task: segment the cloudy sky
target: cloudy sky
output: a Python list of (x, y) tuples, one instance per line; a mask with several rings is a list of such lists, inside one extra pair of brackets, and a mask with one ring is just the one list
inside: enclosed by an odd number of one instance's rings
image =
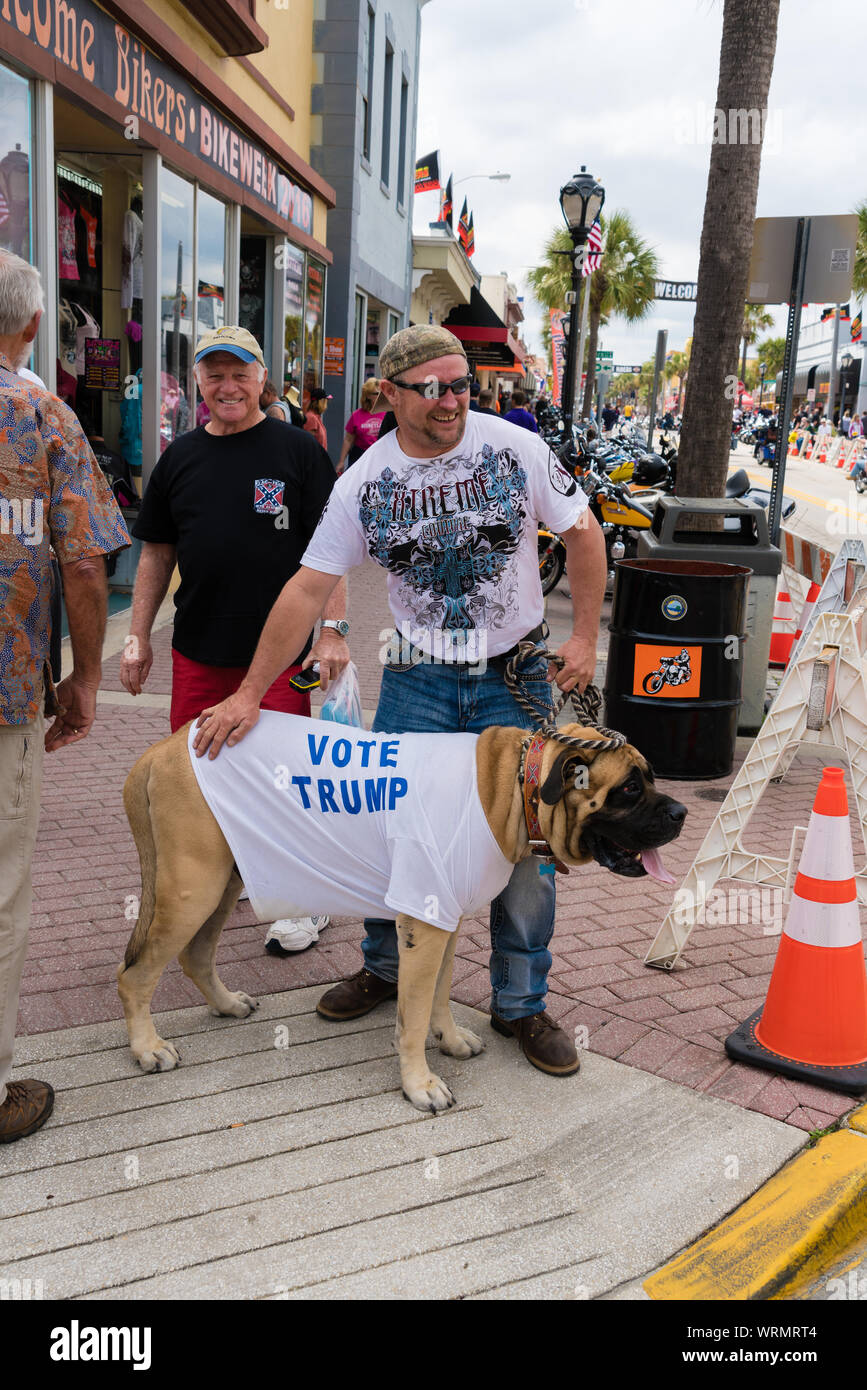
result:
[[(475, 217), (476, 266), (482, 274), (506, 271), (523, 294), (528, 267), (534, 264), (552, 227), (560, 222), (559, 187), (583, 164), (604, 183), (607, 209), (627, 208), (644, 238), (657, 250), (665, 279), (695, 280), (710, 149), (706, 131), (715, 103), (724, 0), (511, 0), (432, 0), (423, 8), (417, 155), (439, 148), (445, 177), (508, 171), (508, 184), (475, 179), (454, 188), (456, 219), (466, 192)], [(867, 92), (864, 75), (865, 0), (782, 0), (774, 73), (770, 91), (757, 216), (846, 213), (867, 193)], [(603, 331), (599, 345), (614, 350), (616, 362), (638, 362), (651, 355), (658, 328), (668, 328), (668, 349), (681, 348), (692, 329), (693, 306), (656, 302), (650, 316), (634, 328), (616, 319)], [(417, 232), (437, 217), (438, 193), (415, 196), (414, 222)], [(526, 295), (524, 336), (531, 346), (540, 346), (540, 311)]]

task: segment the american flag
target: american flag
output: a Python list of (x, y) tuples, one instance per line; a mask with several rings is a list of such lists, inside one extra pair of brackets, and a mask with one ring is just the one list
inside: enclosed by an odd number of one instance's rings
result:
[(9, 209), (7, 201), (1, 190), (0, 193), (0, 226), (9, 218)]
[(594, 271), (598, 269), (601, 262), (602, 252), (602, 239), (601, 226), (597, 218), (589, 231), (582, 272), (583, 276), (588, 276)]

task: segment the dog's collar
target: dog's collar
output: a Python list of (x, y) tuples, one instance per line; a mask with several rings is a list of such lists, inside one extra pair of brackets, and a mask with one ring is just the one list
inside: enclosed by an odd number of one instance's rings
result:
[(547, 735), (538, 731), (523, 740), (521, 761), (519, 768), (519, 780), (522, 790), (524, 813), (531, 851), (534, 856), (543, 860), (547, 866), (552, 866), (557, 872), (569, 873), (568, 867), (557, 858), (547, 840), (543, 837), (538, 816), (538, 810), (541, 788), (541, 766)]

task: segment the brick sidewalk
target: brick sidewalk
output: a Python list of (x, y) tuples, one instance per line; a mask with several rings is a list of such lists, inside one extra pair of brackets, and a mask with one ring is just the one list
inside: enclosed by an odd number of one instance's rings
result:
[[(593, 865), (560, 879), (548, 1008), (564, 1026), (588, 1028), (590, 1050), (807, 1130), (826, 1127), (853, 1105), (836, 1093), (729, 1062), (722, 1047), (724, 1037), (764, 1001), (778, 938), (764, 935), (761, 925), (698, 926), (689, 941), (686, 970), (672, 974), (646, 969), (642, 960), (672, 900), (674, 887), (616, 877)], [(168, 734), (168, 711), (131, 704), (100, 705), (98, 721), (88, 741), (48, 758), (34, 874), (35, 895), (29, 954), (22, 982), (19, 1032), (32, 1033), (122, 1017), (114, 974), (131, 930), (140, 883), (137, 857), (122, 806), (122, 784), (131, 765), (148, 746)], [(264, 930), (243, 903), (227, 924), (218, 955), (226, 986), (261, 994), (332, 983), (360, 968), (360, 921), (336, 918), (315, 947), (283, 962), (263, 952)], [(380, 632), (389, 626), (383, 576), (370, 565), (350, 574), (351, 646), (358, 666), (364, 707), (374, 708), (378, 689)], [(783, 786), (770, 788), (760, 808), (761, 848), (771, 854), (787, 855), (792, 825), (807, 823), (822, 763), (812, 757), (795, 763)], [(681, 838), (665, 850), (665, 861), (679, 884), (712, 821), (730, 779), (694, 784), (661, 781), (659, 785), (685, 803), (690, 812)], [(487, 923), (475, 918), (466, 922), (457, 947), (453, 996), (464, 1004), (489, 1007)], [(201, 997), (175, 963), (165, 972), (154, 997), (155, 1012), (201, 1003)], [(155, 634), (155, 663), (146, 689), (167, 697), (170, 687), (170, 627)], [(116, 656), (106, 663), (105, 690), (120, 691)], [(550, 604), (552, 614), (566, 612), (566, 600), (558, 592)]]

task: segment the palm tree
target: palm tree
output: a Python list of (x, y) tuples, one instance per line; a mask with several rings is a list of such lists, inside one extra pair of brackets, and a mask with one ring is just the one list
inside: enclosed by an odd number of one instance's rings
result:
[(748, 346), (757, 339), (759, 331), (773, 326), (774, 316), (760, 305), (745, 304), (742, 332), (743, 348), (741, 371), (741, 379), (746, 385), (746, 375), (747, 367), (746, 363)]
[[(571, 290), (573, 245), (569, 231), (563, 227), (555, 228), (545, 244), (542, 262), (529, 270), (527, 280), (535, 299), (546, 310), (566, 310), (566, 294)], [(544, 348), (551, 360), (550, 318), (547, 314), (543, 319), (542, 336)], [(580, 321), (581, 302), (579, 298), (577, 317)], [(581, 296), (586, 282), (582, 280)]]
[(725, 0), (716, 106), (718, 129), (712, 146), (701, 240), (693, 346), (687, 385), (678, 466), (678, 491), (685, 496), (722, 496), (730, 453), (732, 396), (727, 380), (736, 373), (739, 341), (742, 337), (764, 128), (764, 121), (751, 128), (752, 139), (739, 139), (745, 132), (735, 128), (739, 112), (765, 112), (775, 56), (780, 0)]
[(766, 378), (775, 377), (782, 369), (785, 352), (785, 337), (764, 338), (757, 346), (757, 353), (760, 361), (765, 362)]
[(647, 315), (654, 301), (656, 279), (660, 272), (659, 261), (655, 251), (640, 237), (628, 212), (617, 209), (607, 217), (599, 217), (605, 244), (599, 267), (590, 277), (589, 323), (586, 383), (581, 415), (589, 416), (593, 400), (597, 344), (600, 324), (615, 315), (634, 323)]
[(669, 355), (666, 366), (666, 374), (669, 379), (676, 378), (678, 385), (677, 395), (676, 414), (680, 414), (684, 384), (687, 376), (689, 364), (688, 345), (683, 352), (674, 351)]
[(854, 210), (858, 217), (859, 222), (856, 245), (852, 290), (855, 297), (860, 301), (867, 297), (867, 198), (856, 205)]
[[(582, 412), (586, 417), (592, 401), (599, 327), (613, 315), (621, 315), (631, 323), (643, 317), (651, 308), (659, 266), (656, 255), (639, 236), (628, 212), (616, 211), (600, 218), (605, 245), (600, 265), (590, 278), (582, 280), (581, 295), (590, 284), (589, 330), (585, 353), (587, 376)], [(573, 243), (568, 229), (556, 227), (544, 246), (542, 262), (528, 272), (527, 279), (535, 298), (546, 309), (566, 309), (566, 293), (571, 289)], [(582, 306), (579, 301), (579, 318)]]

